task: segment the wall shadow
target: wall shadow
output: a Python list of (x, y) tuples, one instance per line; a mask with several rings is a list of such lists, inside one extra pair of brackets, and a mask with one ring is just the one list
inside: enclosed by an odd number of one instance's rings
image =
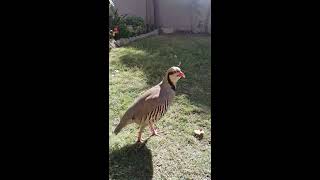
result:
[(150, 150), (146, 145), (147, 140), (142, 144), (135, 144), (127, 145), (119, 149), (114, 151), (109, 154), (109, 179), (129, 180), (140, 179), (151, 180), (153, 176), (153, 171), (152, 154)]
[[(120, 63), (127, 67), (141, 69), (147, 77), (147, 84), (150, 85), (148, 88), (159, 83), (162, 79), (166, 70), (172, 66), (177, 66), (181, 60), (182, 68), (186, 75), (186, 79), (182, 79), (178, 82), (177, 89), (177, 96), (185, 94), (193, 104), (201, 106), (207, 106), (207, 108), (211, 108), (211, 42), (204, 38), (209, 38), (203, 35), (193, 36), (195, 35), (167, 35), (159, 37), (156, 40), (151, 38), (144, 39), (140, 41), (131, 43), (125, 47), (139, 50), (145, 53), (125, 53), (120, 56)], [(183, 40), (188, 37), (188, 40)]]

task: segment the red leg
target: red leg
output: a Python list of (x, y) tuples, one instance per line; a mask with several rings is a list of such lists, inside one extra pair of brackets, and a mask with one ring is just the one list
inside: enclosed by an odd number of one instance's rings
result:
[(142, 132), (144, 127), (141, 126), (138, 132), (138, 136), (137, 143), (141, 143), (145, 140), (142, 139)]

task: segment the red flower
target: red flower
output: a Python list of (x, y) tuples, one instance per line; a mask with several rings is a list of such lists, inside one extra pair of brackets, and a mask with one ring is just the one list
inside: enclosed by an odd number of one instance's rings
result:
[(120, 27), (116, 26), (114, 28), (114, 33), (119, 33), (119, 28)]

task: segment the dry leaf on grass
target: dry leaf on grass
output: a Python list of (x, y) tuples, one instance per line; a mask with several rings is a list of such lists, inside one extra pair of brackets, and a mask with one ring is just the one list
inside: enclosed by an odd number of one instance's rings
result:
[(204, 132), (201, 128), (200, 130), (194, 130), (195, 137), (200, 138), (198, 139), (202, 139), (204, 134)]

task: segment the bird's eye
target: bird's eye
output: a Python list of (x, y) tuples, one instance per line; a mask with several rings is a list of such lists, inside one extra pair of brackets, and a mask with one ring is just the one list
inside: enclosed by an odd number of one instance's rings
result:
[(171, 75), (176, 73), (180, 71), (172, 71), (168, 74)]

